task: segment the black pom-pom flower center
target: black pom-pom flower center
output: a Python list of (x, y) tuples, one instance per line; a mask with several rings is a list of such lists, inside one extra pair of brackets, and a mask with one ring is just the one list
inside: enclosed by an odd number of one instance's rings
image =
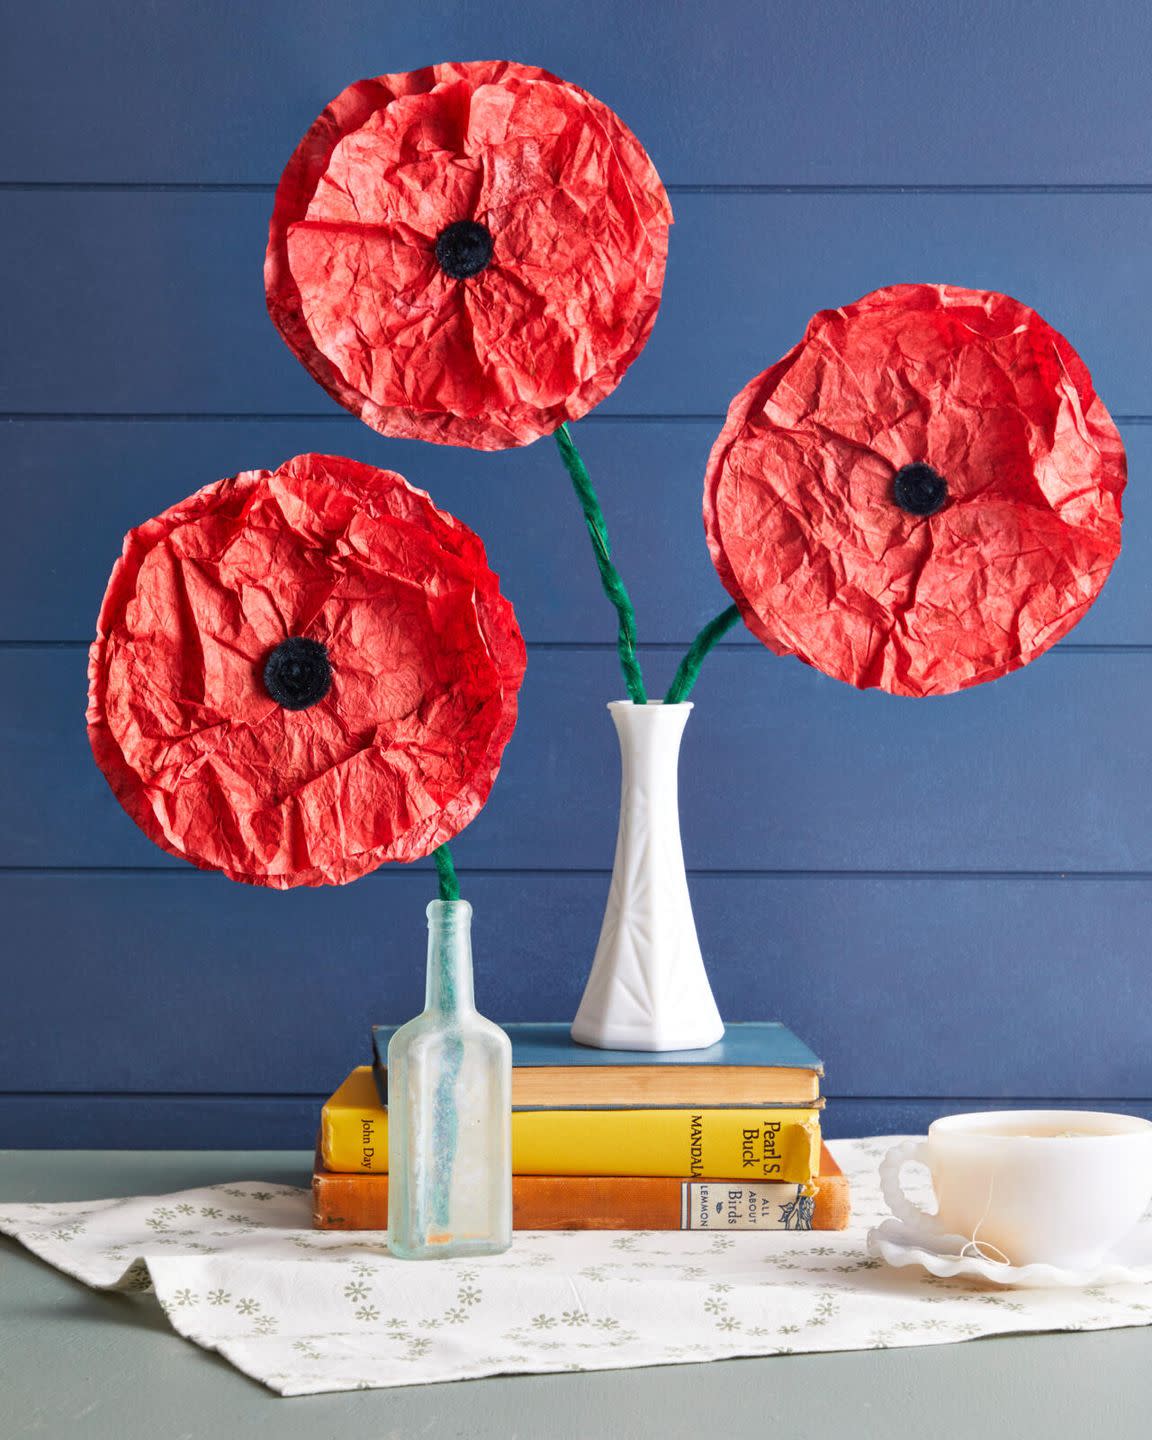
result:
[(445, 227), (438, 235), (435, 246), (436, 259), (444, 272), (453, 279), (467, 279), (479, 273), (490, 263), (493, 252), (493, 238), (486, 226), (474, 220), (460, 220)]
[(903, 467), (895, 474), (892, 484), (892, 496), (896, 504), (909, 513), (921, 517), (931, 516), (943, 508), (948, 498), (948, 487), (946, 479), (930, 466), (923, 463), (913, 463)]
[(325, 698), (331, 686), (332, 674), (325, 644), (305, 637), (289, 637), (274, 648), (266, 660), (263, 673), (264, 685), (271, 698), (283, 708), (293, 711), (307, 709)]

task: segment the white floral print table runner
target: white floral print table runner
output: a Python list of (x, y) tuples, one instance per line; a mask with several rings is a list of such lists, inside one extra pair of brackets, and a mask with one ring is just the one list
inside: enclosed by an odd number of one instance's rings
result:
[(898, 1137), (832, 1142), (833, 1153), (853, 1183), (853, 1221), (845, 1233), (518, 1232), (507, 1255), (467, 1261), (401, 1262), (388, 1256), (382, 1233), (313, 1232), (308, 1191), (255, 1181), (124, 1200), (0, 1206), (0, 1229), (61, 1270), (97, 1288), (153, 1291), (178, 1334), (224, 1356), (240, 1370), (284, 1396), (443, 1381), (497, 1374), (621, 1368), (755, 1355), (936, 1344), (1017, 1331), (1092, 1330), (1152, 1323), (1152, 1288), (1132, 1284), (1080, 1290), (1011, 1290), (891, 1268), (865, 1254), (865, 1232), (884, 1215), (876, 1178), (877, 1160)]

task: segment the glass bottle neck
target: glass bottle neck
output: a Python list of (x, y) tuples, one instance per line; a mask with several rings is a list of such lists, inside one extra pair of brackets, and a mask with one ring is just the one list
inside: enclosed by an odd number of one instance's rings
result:
[(475, 1010), (473, 984), (470, 928), (472, 913), (471, 905), (464, 900), (447, 901), (435, 900), (427, 906), (429, 932), (425, 1010), (457, 1014)]

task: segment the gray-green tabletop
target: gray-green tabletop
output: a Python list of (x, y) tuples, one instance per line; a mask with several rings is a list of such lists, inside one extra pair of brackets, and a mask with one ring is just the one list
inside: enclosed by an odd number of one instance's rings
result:
[[(576, 1375), (496, 1378), (462, 1383), (282, 1399), (176, 1335), (151, 1297), (96, 1293), (38, 1261), (10, 1240), (0, 1242), (0, 1440), (81, 1436), (85, 1440), (231, 1440), (238, 1436), (325, 1437), (356, 1433), (383, 1440), (399, 1437), (466, 1437), (470, 1440), (581, 1440), (601, 1436), (619, 1440), (688, 1435), (815, 1435), (856, 1440), (923, 1436), (925, 1440), (986, 1440), (1108, 1436), (1110, 1440), (1146, 1440), (1152, 1412), (1152, 1328), (1003, 1338), (932, 1347), (780, 1357)], [(0, 1201), (66, 1200), (155, 1193), (241, 1178), (307, 1184), (312, 1156), (303, 1152), (158, 1152), (0, 1151)]]

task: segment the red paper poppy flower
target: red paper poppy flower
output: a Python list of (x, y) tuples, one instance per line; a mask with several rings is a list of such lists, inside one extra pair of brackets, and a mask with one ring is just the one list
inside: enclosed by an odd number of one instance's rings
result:
[(506, 62), (446, 64), (357, 82), (332, 101), (303, 139), (281, 178), (271, 223), (265, 275), (269, 312), (289, 345), (316, 380), (339, 402), (384, 434), (490, 450), (525, 444), (586, 413), (613, 390), (646, 341), (658, 309), (672, 215), (663, 186), (641, 144), (611, 110), (579, 88), (537, 68)]
[(814, 316), (801, 343), (737, 395), (709, 459), (705, 484), (705, 524), (713, 562), (751, 631), (777, 654), (793, 654), (835, 678), (908, 696), (940, 695), (995, 678), (1027, 664), (1069, 632), (1096, 598), (1119, 551), (1125, 459), (1120, 437), (1076, 351), (1034, 311), (1003, 295), (939, 285), (902, 285), (874, 292), (852, 305)]
[(479, 538), (398, 475), (338, 457), (303, 455), (272, 472), (250, 471), (211, 485), (130, 533), (109, 582), (90, 655), (88, 727), (94, 755), (125, 809), (157, 845), (203, 868), (220, 869), (234, 879), (281, 888), (350, 881), (388, 860), (413, 861), (452, 837), (474, 817), (491, 791), (514, 721), (526, 654), (510, 603), (502, 597)]

